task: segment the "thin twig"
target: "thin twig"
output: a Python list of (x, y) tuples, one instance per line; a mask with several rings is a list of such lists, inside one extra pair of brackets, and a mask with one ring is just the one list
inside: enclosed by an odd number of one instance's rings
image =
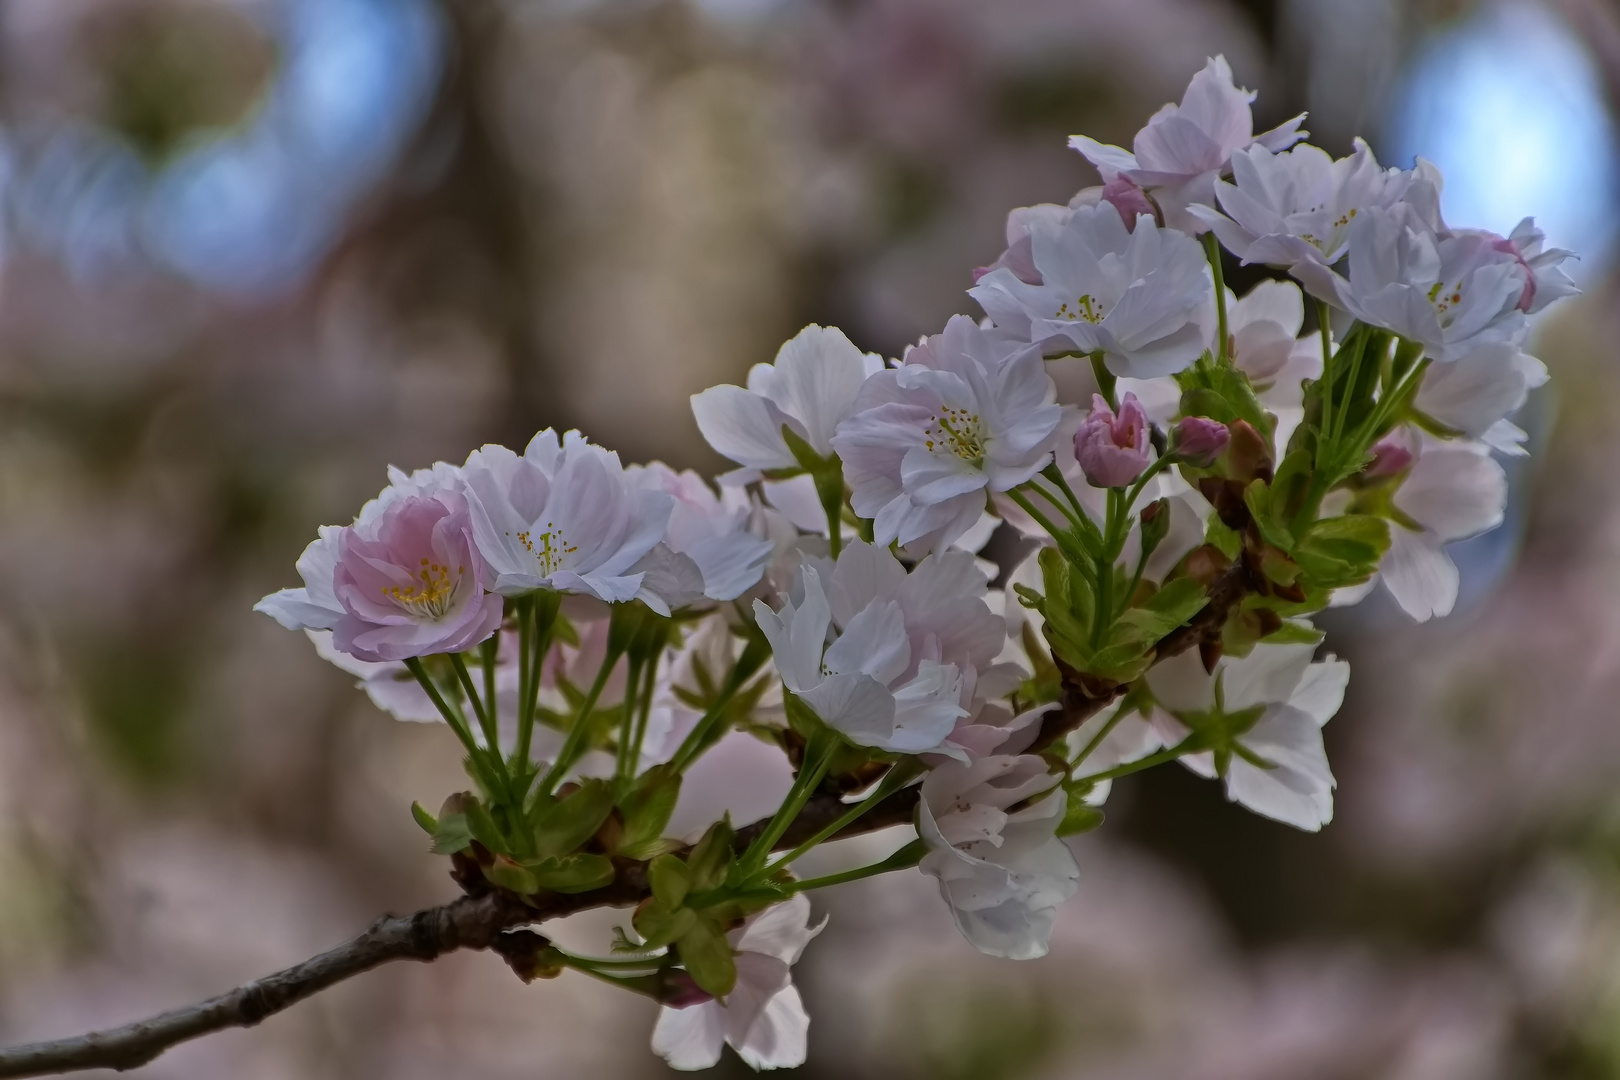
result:
[[(499, 890), (469, 896), (407, 916), (385, 916), (353, 940), (296, 965), (207, 1000), (119, 1027), (69, 1038), (0, 1049), (0, 1078), (40, 1076), (100, 1068), (124, 1071), (146, 1065), (174, 1045), (212, 1032), (253, 1025), (331, 986), (379, 966), (399, 960), (431, 961), (460, 949), (500, 949), (503, 932), (590, 908), (633, 906), (649, 895), (644, 863), (623, 861), (612, 884), (582, 894), (545, 894), (526, 902)], [(1232, 608), (1244, 596), (1249, 584), (1240, 560), (1212, 585), (1207, 606), (1185, 626), (1166, 637), (1156, 649), (1158, 660), (1181, 653), (1218, 631)], [(1044, 724), (1035, 746), (1050, 745), (1125, 692), (1123, 687), (1090, 688), (1066, 679), (1063, 704)], [(838, 794), (822, 792), (811, 797), (772, 847), (777, 851), (790, 850), (835, 823), (850, 808)], [(860, 834), (911, 822), (919, 790), (910, 786), (893, 793), (829, 840)], [(770, 825), (765, 819), (738, 830), (737, 841), (744, 848)]]

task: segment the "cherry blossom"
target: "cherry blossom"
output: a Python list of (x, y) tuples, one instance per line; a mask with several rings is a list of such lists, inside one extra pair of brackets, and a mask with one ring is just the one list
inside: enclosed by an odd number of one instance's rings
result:
[(909, 544), (932, 533), (937, 544), (950, 545), (979, 521), (985, 507), (985, 491), (1002, 492), (1028, 480), (1051, 460), (1052, 437), (1062, 414), (1038, 350), (996, 338), (963, 315), (949, 320), (943, 334), (930, 336), (907, 351), (901, 366), (876, 373), (862, 386), (853, 414), (840, 425), (832, 441), (843, 462), (856, 514), (873, 519), (876, 541)]
[(861, 352), (837, 329), (810, 325), (781, 347), (773, 364), (758, 364), (749, 372), (746, 389), (731, 384), (709, 388), (690, 400), (700, 430), (713, 449), (748, 469), (793, 469), (801, 465), (781, 433), (785, 425), (822, 457), (833, 454), (831, 441), (838, 424), (851, 414), (863, 382), (885, 366), (880, 356)]
[(802, 1064), (806, 1057), (809, 1018), (798, 992), (791, 982), (791, 970), (808, 944), (824, 927), (826, 922), (810, 926), (810, 902), (801, 894), (751, 916), (742, 927), (728, 934), (737, 970), (737, 983), (723, 1001), (693, 990), (694, 1004), (663, 1006), (652, 1034), (652, 1048), (674, 1068), (687, 1071), (707, 1069), (718, 1063), (724, 1045), (729, 1043), (746, 1064), (756, 1069), (790, 1068)]
[(646, 568), (638, 565), (664, 537), (675, 500), (664, 492), (639, 489), (627, 477), (616, 454), (590, 443), (575, 430), (560, 439), (551, 428), (536, 434), (521, 457), (502, 446), (489, 445), (471, 453), (463, 469), (478, 545), (489, 565), (492, 591), (511, 597), (542, 589), (591, 595), (608, 602), (624, 602), (640, 597), (656, 609), (669, 610), (662, 600), (641, 590)]
[(1237, 88), (1225, 56), (1215, 56), (1192, 78), (1180, 104), (1166, 104), (1135, 137), (1132, 152), (1076, 134), (1068, 144), (1098, 168), (1106, 184), (1119, 175), (1148, 190), (1164, 213), (1166, 224), (1189, 232), (1201, 231), (1198, 220), (1186, 212), (1192, 204), (1214, 205), (1214, 180), (1231, 168), (1234, 154), (1255, 144), (1269, 151), (1281, 151), (1302, 138), (1303, 114), (1264, 134), (1254, 135), (1251, 106), (1256, 94)]
[(1075, 893), (1080, 871), (1072, 853), (1054, 831), (1065, 815), (1066, 795), (1059, 789), (1018, 809), (1013, 808), (1052, 789), (1058, 782), (1045, 759), (1034, 755), (997, 755), (966, 763), (948, 762), (931, 771), (922, 786), (917, 827), (927, 851), (920, 868), (935, 877), (962, 933), (981, 953), (1011, 959), (1031, 959), (1046, 955), (1058, 904)]
[(1204, 348), (1198, 317), (1212, 294), (1211, 276), (1203, 250), (1192, 238), (1142, 217), (1130, 231), (1112, 206), (1077, 207), (1063, 224), (1038, 219), (1029, 224), (1033, 261), (1042, 281), (1030, 285), (1005, 266), (985, 274), (970, 292), (1001, 330), (1025, 340), (1045, 343), (1046, 352), (1101, 353), (1114, 375), (1143, 379), (1175, 373), (1190, 364)]
[(1321, 729), (1340, 707), (1349, 672), (1348, 664), (1331, 658), (1313, 663), (1314, 645), (1260, 645), (1243, 658), (1222, 657), (1208, 673), (1196, 652), (1185, 653), (1154, 666), (1147, 679), (1157, 705), (1152, 720), (1164, 745), (1175, 746), (1191, 733), (1207, 735), (1215, 745), (1212, 749), (1181, 756), (1181, 762), (1198, 775), (1224, 778), (1228, 798), (1259, 814), (1313, 832), (1331, 820), (1333, 779), (1322, 742)]

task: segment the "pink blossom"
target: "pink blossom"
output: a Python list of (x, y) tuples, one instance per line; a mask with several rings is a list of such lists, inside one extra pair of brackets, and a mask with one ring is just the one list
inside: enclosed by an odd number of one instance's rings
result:
[(1075, 436), (1076, 457), (1088, 481), (1095, 487), (1122, 487), (1140, 475), (1150, 461), (1147, 416), (1134, 394), (1126, 392), (1117, 417), (1102, 396), (1093, 394), (1092, 409)]
[(1229, 443), (1230, 435), (1225, 425), (1207, 418), (1194, 416), (1181, 419), (1176, 428), (1175, 450), (1185, 459), (1200, 466), (1207, 466), (1223, 453)]
[(451, 490), (428, 495), (414, 495), (394, 500), (377, 518), (339, 530), (332, 588), (344, 612), (334, 628), (333, 647), (368, 662), (397, 661), (430, 654), (461, 651), (485, 639), (500, 626), (503, 600), (482, 588), (484, 565), (472, 538), (471, 524), (465, 499)]
[(1134, 231), (1138, 216), (1147, 215), (1158, 219), (1156, 208), (1141, 187), (1128, 177), (1120, 174), (1109, 180), (1102, 188), (1101, 200), (1110, 204), (1118, 211), (1128, 230)]

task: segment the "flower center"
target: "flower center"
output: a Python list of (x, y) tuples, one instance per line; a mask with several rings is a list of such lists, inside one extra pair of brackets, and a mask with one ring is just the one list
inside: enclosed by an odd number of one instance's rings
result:
[(578, 550), (577, 545), (569, 545), (557, 527), (549, 524), (537, 534), (531, 531), (521, 531), (516, 534), (519, 541), (536, 560), (542, 577), (549, 577), (563, 568), (567, 557)]
[(1442, 282), (1437, 282), (1428, 292), (1427, 297), (1430, 303), (1434, 306), (1442, 327), (1447, 327), (1455, 316), (1448, 313), (1462, 304), (1464, 298), (1460, 282), (1456, 287), (1449, 288)]
[(454, 603), (465, 568), (458, 566), (453, 577), (448, 566), (439, 564), (423, 557), (419, 571), (413, 577), (411, 584), (403, 586), (396, 585), (383, 588), (384, 594), (413, 617), (436, 620), (447, 614)]
[(1107, 311), (1089, 294), (1083, 294), (1071, 305), (1067, 302), (1062, 303), (1054, 315), (1054, 319), (1083, 320), (1091, 324), (1098, 324), (1106, 317)]
[(964, 409), (955, 408), (947, 405), (934, 417), (925, 435), (925, 448), (931, 452), (949, 453), (976, 465), (981, 464), (984, 456), (985, 442), (979, 416)]

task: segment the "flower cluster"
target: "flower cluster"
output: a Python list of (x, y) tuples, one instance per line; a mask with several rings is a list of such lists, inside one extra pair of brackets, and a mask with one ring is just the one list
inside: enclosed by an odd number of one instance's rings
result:
[[(496, 445), (410, 475), (398, 472), (349, 526), (323, 528), (297, 564), (305, 585), (264, 598), (258, 609), (309, 635), (385, 709), (404, 720), (444, 719), (463, 743), (474, 788), (415, 816), (468, 890), (501, 890), (538, 908), (548, 894), (641, 891), (635, 914), (606, 956), (576, 955), (546, 943), (529, 965), (544, 974), (579, 968), (661, 1002), (653, 1047), (680, 1069), (712, 1066), (726, 1042), (758, 1069), (802, 1062), (808, 1021), (788, 970), (813, 936), (807, 890), (913, 866), (934, 877), (967, 942), (1013, 960), (1045, 954), (1057, 907), (1075, 891), (1080, 868), (1063, 837), (1096, 827), (1113, 780), (1176, 760), (1257, 813), (1311, 831), (1331, 820), (1333, 783), (1320, 732), (1344, 696), (1348, 665), (1323, 655), (1310, 615), (1363, 597), (1379, 580), (1413, 619), (1447, 614), (1458, 588), (1445, 545), (1500, 523), (1507, 487), (1495, 454), (1523, 454), (1524, 434), (1508, 419), (1547, 374), (1523, 349), (1529, 317), (1575, 289), (1529, 219), (1507, 238), (1443, 222), (1436, 169), (1383, 169), (1364, 143), (1341, 161), (1302, 141), (1301, 119), (1255, 136), (1247, 93), (1217, 57), (1124, 148), (1071, 140), (1104, 180), (1067, 203), (1014, 210), (1005, 253), (973, 277), (983, 322), (959, 315), (893, 360), (862, 352), (838, 330), (810, 325), (739, 385), (716, 386), (691, 399), (701, 434), (738, 467), (711, 483), (659, 463), (630, 467), (577, 432), (541, 431), (520, 454)], [(779, 748), (794, 773), (769, 818), (738, 829), (725, 813), (685, 838), (666, 836), (692, 767), (737, 738)], [(910, 818), (917, 838), (879, 863), (807, 881), (793, 867), (823, 841)], [(976, 553), (1003, 525), (1038, 544), (1007, 576)], [(1239, 298), (1224, 285), (1224, 256), (1281, 272)]]

